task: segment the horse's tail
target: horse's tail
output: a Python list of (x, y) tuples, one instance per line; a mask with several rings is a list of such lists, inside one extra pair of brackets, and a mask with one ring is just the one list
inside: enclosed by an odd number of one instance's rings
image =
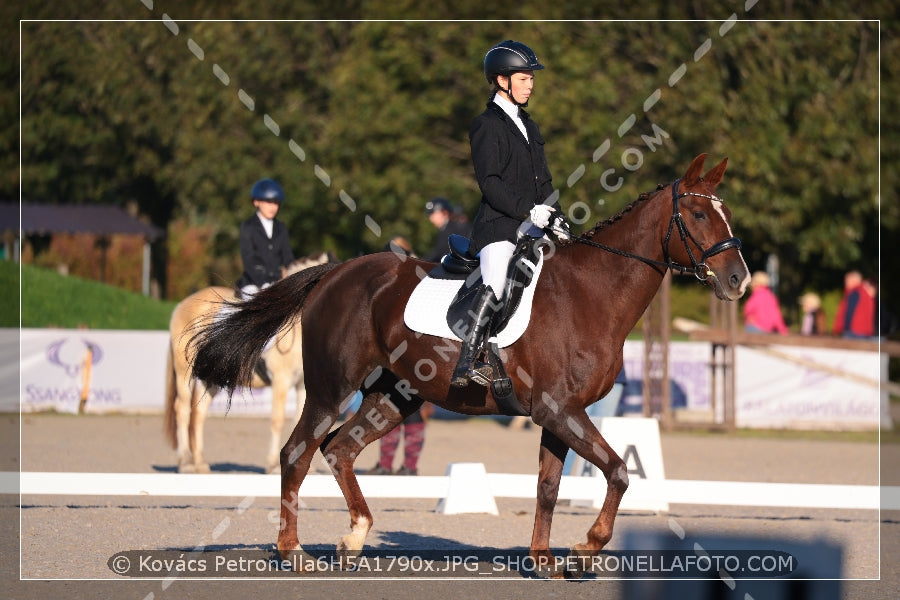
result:
[(167, 350), (166, 370), (165, 381), (165, 408), (164, 425), (166, 438), (173, 449), (177, 448), (175, 404), (176, 394), (176, 386), (174, 368), (174, 361), (172, 343), (171, 338)]
[(248, 387), (253, 377), (254, 368), (267, 341), (295, 322), (309, 293), (317, 283), (339, 264), (327, 263), (305, 269), (286, 278), (259, 292), (250, 301), (234, 303), (235, 309), (226, 317), (214, 318), (202, 324), (189, 343), (194, 349), (192, 367), (194, 377), (210, 385), (232, 392), (237, 387)]

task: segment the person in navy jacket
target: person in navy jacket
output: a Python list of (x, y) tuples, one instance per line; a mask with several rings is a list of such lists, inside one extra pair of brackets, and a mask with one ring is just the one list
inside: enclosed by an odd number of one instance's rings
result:
[(237, 284), (242, 296), (246, 300), (260, 290), (281, 279), (284, 269), (294, 260), (287, 228), (276, 216), (284, 199), (284, 192), (280, 184), (272, 179), (263, 179), (256, 182), (251, 189), (251, 199), (257, 210), (255, 215), (241, 223), (239, 238), (243, 272)]
[(544, 68), (530, 48), (519, 42), (507, 40), (491, 48), (484, 57), (484, 75), (492, 87), (492, 96), (484, 111), (473, 120), (469, 133), (471, 152), (476, 179), (482, 194), (480, 208), (473, 222), (473, 233), (469, 253), (479, 257), (483, 285), (477, 293), (468, 324), (459, 334), (464, 344), (450, 384), (455, 387), (465, 387), (470, 380), (483, 385), (489, 385), (491, 368), (478, 358), (489, 331), (492, 317), (499, 308), (509, 263), (517, 240), (523, 235), (543, 237), (544, 229), (563, 218), (544, 151), (544, 140), (537, 125), (524, 110), (532, 94), (535, 72)]

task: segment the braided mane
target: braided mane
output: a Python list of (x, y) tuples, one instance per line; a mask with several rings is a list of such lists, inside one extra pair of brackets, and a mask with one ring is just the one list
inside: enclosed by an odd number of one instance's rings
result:
[[(645, 192), (640, 194), (638, 198), (626, 206), (616, 214), (603, 221), (599, 222), (591, 229), (583, 233), (580, 237), (585, 238), (592, 238), (596, 233), (618, 221), (626, 214), (635, 208), (639, 204), (650, 198), (656, 192)], [(666, 184), (659, 183), (655, 191), (661, 190), (665, 188)]]

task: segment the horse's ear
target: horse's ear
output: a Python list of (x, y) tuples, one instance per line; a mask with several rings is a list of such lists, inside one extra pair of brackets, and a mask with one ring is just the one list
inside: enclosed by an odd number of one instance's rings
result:
[(691, 163), (682, 179), (684, 185), (689, 186), (696, 184), (700, 177), (707, 154), (704, 153), (697, 156)]
[(715, 167), (711, 169), (703, 176), (703, 180), (713, 187), (716, 187), (720, 182), (726, 169), (728, 159), (726, 158)]

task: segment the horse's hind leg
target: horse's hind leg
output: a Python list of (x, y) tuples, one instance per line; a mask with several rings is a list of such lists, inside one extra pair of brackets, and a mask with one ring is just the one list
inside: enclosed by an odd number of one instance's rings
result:
[(367, 535), (373, 524), (373, 517), (362, 493), (353, 468), (356, 459), (364, 448), (390, 431), (421, 406), (422, 401), (415, 397), (395, 404), (390, 395), (383, 390), (368, 392), (358, 411), (344, 425), (329, 436), (322, 445), (322, 451), (333, 472), (346, 500), (351, 519), (351, 531), (339, 540), (337, 549), (342, 562), (351, 561), (363, 547)]
[(312, 458), (334, 423), (339, 413), (339, 409), (336, 402), (334, 406), (318, 406), (314, 408), (308, 404), (280, 453), (281, 475), (281, 494), (280, 525), (277, 546), (283, 558), (288, 558), (292, 552), (301, 550), (298, 538), (297, 521), (299, 510), (299, 489), (308, 472)]

